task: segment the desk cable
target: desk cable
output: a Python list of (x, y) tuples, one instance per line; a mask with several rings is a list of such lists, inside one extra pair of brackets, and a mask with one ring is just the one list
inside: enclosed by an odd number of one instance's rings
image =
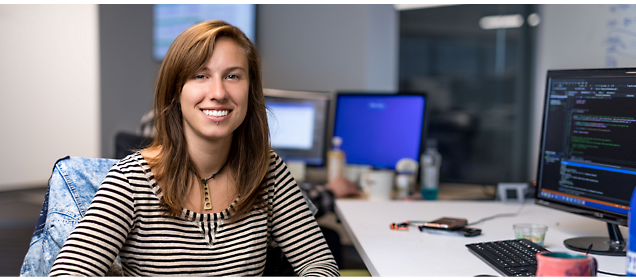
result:
[(521, 206), (517, 211), (516, 213), (506, 213), (498, 214), (484, 218), (481, 219), (475, 222), (469, 223), (468, 222), (467, 226), (470, 226), (481, 223), (482, 222), (500, 217), (512, 217), (516, 216), (521, 212), (524, 207), (526, 203), (522, 201)]
[[(521, 212), (525, 205), (525, 202), (523, 202), (520, 207), (517, 211), (516, 213), (506, 213), (498, 214), (484, 218), (481, 219), (475, 222), (466, 224), (466, 226), (470, 226), (481, 223), (482, 222), (500, 217), (513, 217), (517, 215)], [(390, 226), (391, 229), (396, 230), (408, 230), (409, 225), (410, 226), (416, 226), (421, 225), (428, 222), (425, 221), (407, 221), (403, 223), (392, 223)]]
[(603, 271), (599, 270), (597, 270), (597, 273), (604, 274), (612, 276), (624, 277), (627, 275), (625, 274), (617, 274)]

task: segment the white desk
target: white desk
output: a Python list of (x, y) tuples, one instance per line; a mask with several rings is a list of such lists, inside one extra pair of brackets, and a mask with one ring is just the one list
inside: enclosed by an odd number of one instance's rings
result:
[[(407, 231), (390, 230), (389, 223), (399, 223), (409, 220), (427, 221), (443, 217), (465, 218), (470, 223), (496, 214), (517, 212), (522, 204), (487, 201), (370, 201), (337, 199), (336, 204), (336, 213), (372, 276), (472, 276), (485, 274), (501, 275), (470, 252), (464, 245), (470, 243), (510, 239), (514, 239), (513, 223), (540, 223), (548, 226), (544, 247), (552, 251), (568, 251), (563, 244), (564, 239), (581, 236), (608, 236), (606, 223), (541, 206), (535, 205), (533, 201), (526, 202), (521, 212), (516, 217), (500, 217), (473, 226), (482, 229), (482, 235), (475, 237), (452, 236), (419, 232), (418, 228), (412, 227)], [(599, 264), (599, 270), (614, 273), (625, 274), (625, 257), (595, 256)], [(621, 227), (622, 234), (627, 237), (627, 227)]]

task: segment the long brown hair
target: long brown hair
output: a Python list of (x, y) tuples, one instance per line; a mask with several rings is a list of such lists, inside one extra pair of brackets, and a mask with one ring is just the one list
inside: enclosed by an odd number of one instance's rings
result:
[(231, 38), (243, 49), (248, 61), (249, 82), (248, 109), (244, 120), (240, 126), (234, 131), (227, 164), (235, 179), (239, 201), (230, 219), (231, 223), (243, 217), (253, 209), (261, 207), (265, 204), (261, 192), (266, 184), (270, 156), (269, 133), (261, 77), (260, 54), (253, 44), (241, 30), (221, 20), (212, 20), (193, 25), (178, 36), (169, 48), (160, 69), (155, 92), (154, 108), (157, 136), (146, 152), (158, 151), (157, 155), (147, 160), (154, 173), (161, 190), (161, 206), (167, 214), (177, 216), (181, 214), (191, 180), (200, 183), (198, 171), (187, 151), (187, 143), (184, 135), (183, 120), (179, 102), (180, 95), (184, 84), (203, 68), (212, 55), (215, 43), (219, 38)]

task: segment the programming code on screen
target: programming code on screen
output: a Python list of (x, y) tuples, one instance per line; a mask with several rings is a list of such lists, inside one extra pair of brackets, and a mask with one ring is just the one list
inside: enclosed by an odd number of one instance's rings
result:
[(636, 133), (636, 85), (622, 84), (620, 78), (595, 78), (593, 79), (575, 79), (553, 80), (550, 85), (548, 115), (546, 125), (545, 153), (543, 158), (545, 165), (543, 172), (545, 178), (559, 182), (558, 186), (545, 186), (541, 195), (562, 200), (570, 203), (583, 204), (593, 207), (627, 213), (632, 190), (636, 184), (636, 147), (634, 140)]

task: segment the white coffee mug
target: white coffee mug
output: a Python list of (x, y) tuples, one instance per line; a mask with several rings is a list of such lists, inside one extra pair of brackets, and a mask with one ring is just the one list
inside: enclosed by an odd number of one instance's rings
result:
[(360, 184), (370, 200), (388, 200), (392, 199), (394, 176), (394, 172), (391, 170), (372, 170), (362, 174), (360, 180)]

